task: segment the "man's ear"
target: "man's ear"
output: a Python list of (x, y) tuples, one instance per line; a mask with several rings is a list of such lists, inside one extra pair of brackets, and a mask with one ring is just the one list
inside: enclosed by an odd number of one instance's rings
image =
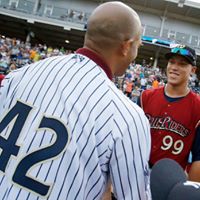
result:
[(124, 40), (121, 46), (121, 51), (123, 56), (126, 56), (128, 53), (131, 46), (132, 40), (126, 40), (125, 42)]

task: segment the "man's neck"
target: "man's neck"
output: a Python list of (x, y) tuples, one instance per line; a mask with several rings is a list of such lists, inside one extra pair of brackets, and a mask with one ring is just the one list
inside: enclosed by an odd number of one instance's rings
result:
[(190, 91), (191, 90), (187, 87), (189, 86), (182, 87), (184, 86), (179, 87), (181, 86), (175, 86), (168, 84), (166, 84), (165, 89), (165, 93), (167, 96), (176, 98), (179, 97), (183, 97), (187, 95)]

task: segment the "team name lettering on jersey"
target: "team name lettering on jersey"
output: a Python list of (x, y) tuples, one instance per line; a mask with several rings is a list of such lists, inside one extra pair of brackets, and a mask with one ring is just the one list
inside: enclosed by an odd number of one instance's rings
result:
[(154, 117), (149, 114), (146, 114), (147, 117), (150, 123), (151, 128), (156, 129), (160, 129), (170, 131), (180, 135), (180, 136), (185, 137), (189, 134), (190, 130), (189, 130), (182, 125), (181, 123), (177, 122), (170, 117), (169, 116), (163, 117)]

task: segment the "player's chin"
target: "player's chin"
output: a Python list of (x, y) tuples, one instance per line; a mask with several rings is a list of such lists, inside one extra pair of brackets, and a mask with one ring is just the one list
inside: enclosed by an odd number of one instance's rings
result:
[(176, 79), (171, 79), (169, 77), (167, 83), (171, 85), (176, 86), (180, 84), (180, 81)]

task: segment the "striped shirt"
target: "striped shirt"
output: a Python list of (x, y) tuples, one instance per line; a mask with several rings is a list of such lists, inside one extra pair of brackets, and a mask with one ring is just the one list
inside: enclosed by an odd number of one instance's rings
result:
[(149, 124), (142, 110), (128, 99), (122, 92), (118, 90), (102, 68), (91, 59), (79, 53), (65, 56), (52, 57), (35, 63), (12, 72), (4, 79), (0, 92), (0, 148), (1, 152), (0, 159), (0, 200), (7, 200), (95, 200), (100, 199), (107, 185), (108, 180), (111, 179), (115, 194), (118, 199), (143, 200), (148, 199), (149, 187), (148, 163), (150, 151), (150, 131)]

